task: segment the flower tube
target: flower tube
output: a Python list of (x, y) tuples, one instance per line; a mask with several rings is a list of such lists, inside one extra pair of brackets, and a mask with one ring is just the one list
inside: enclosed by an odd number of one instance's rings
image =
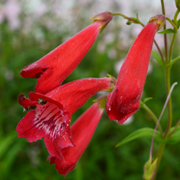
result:
[(102, 31), (112, 18), (112, 13), (108, 12), (104, 12), (92, 18), (93, 19), (93, 23), (89, 26), (56, 48), (40, 59), (24, 68), (20, 73), (22, 77), (27, 78), (27, 77), (32, 78), (38, 78), (37, 84), (35, 88), (35, 92), (45, 94), (61, 84), (66, 77), (73, 71), (83, 58), (91, 47), (96, 39), (99, 33)]
[(109, 94), (106, 105), (106, 111), (108, 115), (111, 120), (117, 120), (121, 124), (130, 116), (138, 110), (140, 105), (140, 100), (144, 86), (145, 81), (152, 48), (154, 38), (155, 34), (162, 26), (164, 22), (165, 18), (163, 15), (158, 15), (153, 17), (152, 17), (148, 23), (143, 29), (133, 44), (121, 68), (117, 79), (117, 83), (113, 91)]
[(61, 157), (61, 149), (68, 147), (74, 147), (74, 143), (72, 137), (70, 129), (70, 125), (71, 115), (78, 109), (92, 96), (99, 91), (111, 88), (113, 84), (112, 83), (110, 78), (88, 78), (74, 81), (58, 87), (54, 89), (45, 95), (37, 93), (30, 92), (29, 95), (30, 98), (25, 98), (25, 96), (21, 94), (19, 97), (19, 104), (25, 108), (25, 111), (30, 110), (26, 115), (19, 123), (16, 129), (18, 132), (18, 137), (24, 137), (30, 142), (35, 141), (44, 137), (45, 144), (49, 152), (52, 156)]

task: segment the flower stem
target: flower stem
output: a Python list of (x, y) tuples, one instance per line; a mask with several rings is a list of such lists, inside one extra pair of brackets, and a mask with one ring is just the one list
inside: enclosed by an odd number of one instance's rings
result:
[[(177, 82), (175, 82), (170, 89), (168, 94), (164, 105), (160, 115), (157, 123), (155, 128), (152, 140), (150, 152), (150, 158), (152, 158), (152, 153), (153, 145), (155, 134), (158, 124), (159, 123), (161, 118), (168, 103), (170, 99), (171, 95), (172, 92), (175, 85), (177, 85)], [(152, 180), (155, 180), (158, 168), (162, 157), (165, 146), (165, 144), (160, 144), (160, 147), (159, 147), (157, 155), (158, 159), (156, 169), (154, 176)], [(164, 139), (166, 139), (169, 137), (165, 136), (164, 135)]]
[[(123, 15), (125, 14), (117, 13), (113, 13), (112, 12), (113, 16), (118, 15), (122, 17), (135, 23), (139, 24), (144, 27), (145, 25), (139, 20), (138, 16), (135, 18), (131, 18), (127, 16)], [(155, 39), (154, 42), (154, 43), (157, 48), (158, 51), (161, 57), (163, 62), (165, 62), (162, 51), (161, 50), (156, 41)]]
[[(169, 133), (170, 129), (172, 125), (172, 101), (170, 96), (169, 101), (167, 106), (168, 110), (168, 120), (166, 129), (165, 133), (165, 137), (167, 137)], [(166, 67), (165, 70), (165, 75), (166, 87), (167, 95), (169, 94), (170, 90), (170, 71), (171, 67)]]
[(155, 127), (152, 139), (151, 147), (150, 152), (150, 158), (152, 158), (152, 152), (154, 140), (156, 131), (161, 119), (167, 105), (170, 98), (172, 92), (175, 85), (177, 85), (177, 82), (175, 82), (172, 86), (168, 94), (164, 105), (158, 120), (156, 124), (156, 127)]
[(165, 144), (160, 144), (160, 146), (157, 153), (158, 160), (156, 166), (156, 171), (154, 173), (153, 179), (151, 180), (155, 180), (156, 178), (157, 172), (160, 162), (162, 158), (163, 153), (165, 146)]
[[(150, 115), (153, 120), (154, 120), (155, 124), (157, 124), (158, 120), (154, 113), (152, 111), (146, 104), (141, 101), (140, 103), (141, 109), (142, 107), (145, 111), (146, 109), (146, 112)], [(161, 125), (162, 124), (158, 124), (158, 129), (162, 136), (163, 136), (163, 131)]]
[[(164, 42), (165, 52), (165, 56), (167, 62), (168, 59), (168, 49), (167, 38), (167, 34), (164, 34)], [(165, 16), (165, 11), (164, 0), (161, 0), (161, 4), (162, 10), (163, 15)], [(166, 30), (166, 23), (164, 23), (163, 28), (164, 26), (164, 30)]]
[(162, 51), (161, 50), (158, 44), (157, 44), (156, 40), (154, 40), (154, 44), (155, 44), (159, 53), (161, 57), (163, 62), (165, 63), (165, 62)]
[(174, 43), (176, 38), (177, 32), (177, 17), (179, 13), (179, 10), (177, 10), (174, 16), (174, 22), (173, 22), (168, 18), (166, 18), (171, 24), (174, 28), (174, 31), (172, 40), (170, 45), (169, 52), (168, 62), (170, 62), (172, 57), (172, 52)]
[(180, 120), (179, 120), (172, 131), (170, 132), (168, 137), (170, 137), (176, 130), (180, 124)]

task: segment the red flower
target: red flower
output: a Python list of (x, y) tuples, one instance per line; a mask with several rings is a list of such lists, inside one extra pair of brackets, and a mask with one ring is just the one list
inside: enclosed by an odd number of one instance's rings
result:
[(51, 156), (47, 159), (50, 159), (50, 164), (56, 163), (55, 164), (59, 174), (64, 174), (64, 176), (75, 168), (77, 162), (86, 148), (90, 141), (102, 115), (103, 109), (99, 108), (99, 104), (98, 103), (94, 103), (91, 107), (80, 116), (71, 127), (72, 136), (74, 141), (75, 147), (71, 147), (65, 148), (61, 151), (62, 155), (62, 158), (59, 158)]
[(108, 115), (111, 120), (117, 120), (121, 124), (130, 116), (137, 111), (140, 105), (139, 104), (145, 81), (149, 62), (151, 53), (154, 36), (157, 30), (161, 28), (165, 19), (164, 15), (158, 15), (152, 18), (151, 18), (149, 22), (144, 28), (139, 35), (133, 44), (122, 66), (118, 76), (117, 83), (113, 91), (109, 94), (108, 99), (106, 105), (106, 111)]
[(44, 94), (50, 91), (61, 84), (66, 77), (71, 73), (80, 62), (86, 54), (96, 39), (100, 31), (104, 29), (104, 28), (109, 22), (112, 18), (112, 14), (110, 12), (106, 12), (98, 15), (93, 18), (94, 22), (94, 23), (89, 26), (64, 43), (62, 44), (39, 60), (24, 68), (21, 72), (21, 76), (25, 78), (29, 77), (30, 78), (38, 78), (38, 81), (36, 86), (35, 91), (36, 92)]
[(27, 110), (33, 110), (28, 112), (24, 118), (20, 121), (16, 129), (19, 133), (18, 137), (24, 137), (30, 142), (35, 141), (44, 137), (45, 144), (49, 152), (52, 156), (61, 157), (61, 149), (68, 147), (73, 147), (74, 145), (70, 129), (70, 123), (71, 115), (78, 109), (92, 96), (99, 91), (106, 89), (109, 89), (112, 85), (110, 78), (90, 78), (86, 79), (82, 79), (74, 81), (58, 87), (54, 89), (48, 93), (44, 95), (43, 94), (30, 92), (29, 95), (30, 99), (26, 98), (22, 93), (19, 97), (19, 104), (23, 106)]

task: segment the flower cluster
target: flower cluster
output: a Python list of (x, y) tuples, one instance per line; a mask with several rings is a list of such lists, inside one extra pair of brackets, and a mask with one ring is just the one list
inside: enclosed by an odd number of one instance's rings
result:
[[(147, 69), (149, 62), (154, 36), (156, 32), (162, 25), (164, 20), (164, 16), (158, 15), (152, 18), (144, 28), (137, 38), (129, 52), (123, 65), (119, 73), (117, 81), (112, 77), (79, 79), (62, 85), (64, 80), (77, 66), (86, 54), (96, 39), (98, 35), (107, 25), (111, 20), (113, 16), (111, 12), (105, 12), (92, 17), (93, 23), (70, 39), (56, 48), (39, 60), (25, 67), (21, 72), (21, 76), (25, 78), (38, 78), (35, 92), (29, 92), (29, 98), (27, 98), (21, 93), (18, 100), (20, 105), (24, 107), (24, 111), (29, 111), (19, 123), (17, 127), (18, 137), (25, 137), (30, 143), (44, 137), (44, 141), (49, 154), (50, 164), (55, 163), (58, 172), (65, 175), (75, 168), (77, 162), (86, 148), (93, 135), (105, 107), (108, 115), (111, 120), (117, 120), (121, 124), (130, 116), (138, 110), (140, 98), (142, 93), (146, 77)], [(104, 90), (111, 93), (108, 95), (98, 98), (93, 105), (78, 118), (71, 127), (71, 115), (79, 109), (87, 100), (98, 92)]]

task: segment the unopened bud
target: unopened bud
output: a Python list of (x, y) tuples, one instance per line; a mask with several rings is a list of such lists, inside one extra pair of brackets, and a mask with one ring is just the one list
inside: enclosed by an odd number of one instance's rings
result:
[(144, 168), (143, 179), (146, 180), (151, 180), (153, 177), (154, 176), (157, 165), (158, 158), (157, 158), (154, 160), (151, 159), (153, 158), (149, 158), (149, 160), (145, 163)]

